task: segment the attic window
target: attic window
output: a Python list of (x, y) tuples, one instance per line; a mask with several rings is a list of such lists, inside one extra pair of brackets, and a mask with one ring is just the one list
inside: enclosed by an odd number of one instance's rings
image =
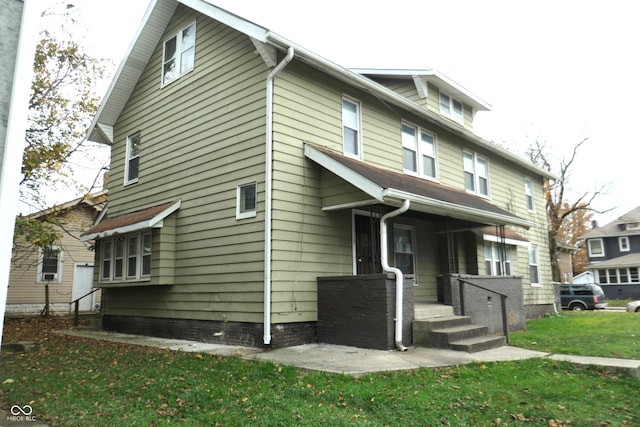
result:
[(162, 79), (162, 86), (167, 85), (193, 69), (195, 60), (195, 38), (196, 24), (195, 21), (174, 34), (164, 41)]
[(627, 223), (626, 225), (626, 229), (629, 230), (636, 230), (640, 229), (640, 222), (637, 222), (633, 223)]
[(463, 123), (464, 121), (464, 116), (463, 107), (462, 103), (441, 92), (440, 95), (440, 110), (441, 114), (449, 117), (458, 122)]

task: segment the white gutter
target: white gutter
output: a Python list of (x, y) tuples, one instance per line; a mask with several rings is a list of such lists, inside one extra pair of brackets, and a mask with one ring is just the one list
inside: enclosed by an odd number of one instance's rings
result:
[(402, 344), (403, 321), (403, 295), (404, 277), (402, 271), (397, 268), (389, 266), (388, 261), (387, 220), (393, 217), (400, 215), (408, 210), (411, 202), (406, 198), (399, 209), (389, 212), (382, 216), (380, 223), (381, 255), (381, 264), (384, 271), (394, 273), (395, 277), (396, 287), (395, 328), (395, 343), (398, 350), (405, 351), (408, 349)]
[(265, 252), (264, 256), (265, 260), (264, 267), (264, 330), (263, 341), (265, 345), (271, 345), (271, 270), (272, 260), (271, 256), (272, 248), (272, 195), (273, 157), (273, 105), (274, 77), (293, 59), (295, 51), (293, 47), (289, 47), (286, 56), (269, 74), (267, 78), (266, 109), (266, 143), (265, 176)]

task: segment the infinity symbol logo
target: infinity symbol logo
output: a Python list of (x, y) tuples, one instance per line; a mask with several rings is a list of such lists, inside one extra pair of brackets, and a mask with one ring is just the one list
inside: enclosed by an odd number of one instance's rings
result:
[(17, 405), (13, 405), (10, 409), (11, 414), (15, 416), (22, 415), (20, 414), (27, 416), (31, 415), (33, 411), (33, 408), (29, 405), (25, 405), (21, 407)]

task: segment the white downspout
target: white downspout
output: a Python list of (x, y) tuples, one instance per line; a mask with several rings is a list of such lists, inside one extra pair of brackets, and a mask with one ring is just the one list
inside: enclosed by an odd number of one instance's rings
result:
[(294, 53), (293, 47), (289, 47), (286, 57), (269, 73), (267, 78), (266, 109), (266, 142), (265, 175), (265, 221), (264, 288), (264, 330), (263, 341), (265, 345), (271, 345), (271, 270), (272, 260), (271, 256), (272, 248), (272, 200), (273, 152), (273, 102), (274, 80), (275, 76), (293, 59)]
[(381, 264), (384, 271), (395, 274), (396, 290), (395, 325), (395, 344), (398, 350), (407, 352), (407, 348), (403, 345), (402, 339), (403, 325), (403, 295), (404, 277), (402, 271), (397, 268), (389, 266), (388, 261), (387, 219), (400, 215), (408, 210), (411, 203), (407, 198), (399, 209), (389, 212), (382, 216), (380, 223), (381, 255)]

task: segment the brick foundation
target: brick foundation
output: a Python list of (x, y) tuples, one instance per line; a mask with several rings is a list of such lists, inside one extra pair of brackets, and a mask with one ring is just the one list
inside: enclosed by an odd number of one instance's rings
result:
[[(236, 345), (260, 348), (265, 347), (263, 343), (263, 324), (181, 319), (151, 318), (147, 317), (125, 316), (103, 315), (102, 328), (107, 331), (176, 339), (181, 339), (229, 345)], [(279, 348), (315, 342), (316, 338), (316, 322), (305, 322), (304, 323), (272, 324), (272, 338), (270, 348)]]

